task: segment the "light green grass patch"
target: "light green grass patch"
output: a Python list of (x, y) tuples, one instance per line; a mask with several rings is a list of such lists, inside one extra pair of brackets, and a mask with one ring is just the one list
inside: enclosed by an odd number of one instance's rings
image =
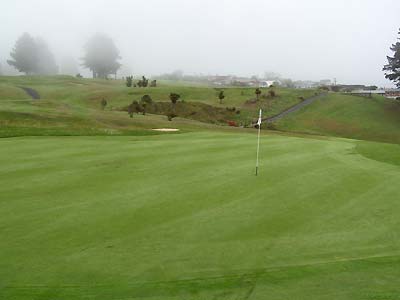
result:
[[(400, 178), (400, 167), (370, 159), (357, 153), (358, 141), (331, 138), (327, 140), (263, 135), (261, 141), (261, 160), (259, 177), (254, 176), (256, 134), (202, 133), (131, 137), (41, 137), (0, 139), (0, 210), (2, 214), (0, 221), (0, 299), (219, 299), (377, 299), (395, 299), (400, 293), (400, 237), (398, 232), (400, 207), (397, 183)], [(365, 143), (363, 152), (373, 151), (375, 146)]]

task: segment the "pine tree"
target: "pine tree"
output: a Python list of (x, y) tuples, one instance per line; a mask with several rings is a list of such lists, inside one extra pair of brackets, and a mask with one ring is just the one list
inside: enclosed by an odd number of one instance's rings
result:
[[(385, 78), (386, 78), (394, 82), (396, 86), (400, 88), (400, 42), (397, 42), (391, 46), (390, 51), (391, 49), (394, 53), (393, 57), (387, 56), (388, 64), (385, 65), (383, 69), (385, 72)], [(400, 35), (400, 28), (398, 34)], [(397, 39), (400, 40), (400, 38)]]
[(12, 60), (7, 60), (8, 64), (14, 67), (19, 71), (27, 74), (28, 75), (36, 74), (47, 75), (58, 74), (58, 67), (56, 64), (54, 57), (47, 44), (43, 39), (39, 38), (35, 39), (27, 33), (24, 33), (16, 42), (15, 46), (10, 54)]
[(29, 75), (37, 73), (38, 67), (39, 54), (38, 52), (36, 43), (33, 37), (31, 37), (28, 33), (24, 33), (16, 42), (15, 46), (10, 54), (12, 60), (7, 60), (8, 64), (16, 68), (20, 72), (27, 73), (25, 74)]
[(118, 61), (121, 57), (119, 56), (119, 52), (114, 43), (112, 39), (107, 36), (103, 34), (95, 34), (87, 43), (85, 48), (86, 52), (85, 56), (83, 58), (83, 65), (91, 70), (93, 74), (93, 78), (104, 78), (106, 79), (109, 74), (115, 74), (121, 65)]

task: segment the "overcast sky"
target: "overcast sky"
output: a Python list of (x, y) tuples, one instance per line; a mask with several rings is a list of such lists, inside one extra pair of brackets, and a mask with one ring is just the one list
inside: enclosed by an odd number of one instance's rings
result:
[(4, 65), (17, 38), (24, 32), (45, 38), (56, 56), (58, 64), (72, 58), (79, 62), (85, 41), (96, 32), (104, 32), (113, 38), (121, 53), (125, 72), (150, 75), (181, 69), (188, 73), (252, 75), (262, 75), (265, 71), (276, 72), (287, 78), (316, 80), (337, 78), (338, 83), (358, 83), (391, 86), (383, 77), (382, 67), (386, 62), (386, 55), (391, 54), (389, 48), (396, 40), (400, 22), (400, 0), (273, 0), (129, 0), (0, 0), (0, 64)]

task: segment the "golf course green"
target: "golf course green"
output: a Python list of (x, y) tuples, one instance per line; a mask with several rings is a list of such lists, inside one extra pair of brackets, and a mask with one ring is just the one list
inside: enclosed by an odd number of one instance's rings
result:
[(294, 136), (266, 133), (261, 136), (259, 177), (254, 176), (256, 132), (225, 132), (208, 129), (180, 133), (142, 136), (26, 136), (0, 139), (0, 299), (14, 300), (157, 299), (400, 299), (400, 193), (398, 185), (400, 178), (400, 145), (329, 137)]

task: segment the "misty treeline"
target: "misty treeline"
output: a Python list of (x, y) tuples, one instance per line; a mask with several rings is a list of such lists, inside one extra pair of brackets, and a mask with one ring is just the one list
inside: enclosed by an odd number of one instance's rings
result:
[(11, 59), (7, 60), (8, 64), (15, 68), (19, 71), (27, 74), (28, 75), (36, 74), (45, 75), (58, 74), (58, 67), (56, 64), (54, 57), (47, 44), (43, 39), (39, 38), (34, 38), (30, 35), (28, 33), (24, 33), (16, 42), (15, 46), (12, 50), (10, 54)]
[[(7, 63), (19, 71), (28, 75), (52, 75), (58, 73), (58, 68), (54, 56), (44, 39), (32, 37), (29, 33), (23, 33), (17, 40), (14, 47), (10, 53), (11, 59), (7, 60)], [(97, 33), (88, 40), (84, 47), (85, 53), (82, 59), (82, 66), (89, 69), (92, 73), (94, 78), (106, 78), (111, 74), (116, 74), (121, 65), (119, 62), (120, 58), (119, 52), (112, 39), (102, 33)]]

